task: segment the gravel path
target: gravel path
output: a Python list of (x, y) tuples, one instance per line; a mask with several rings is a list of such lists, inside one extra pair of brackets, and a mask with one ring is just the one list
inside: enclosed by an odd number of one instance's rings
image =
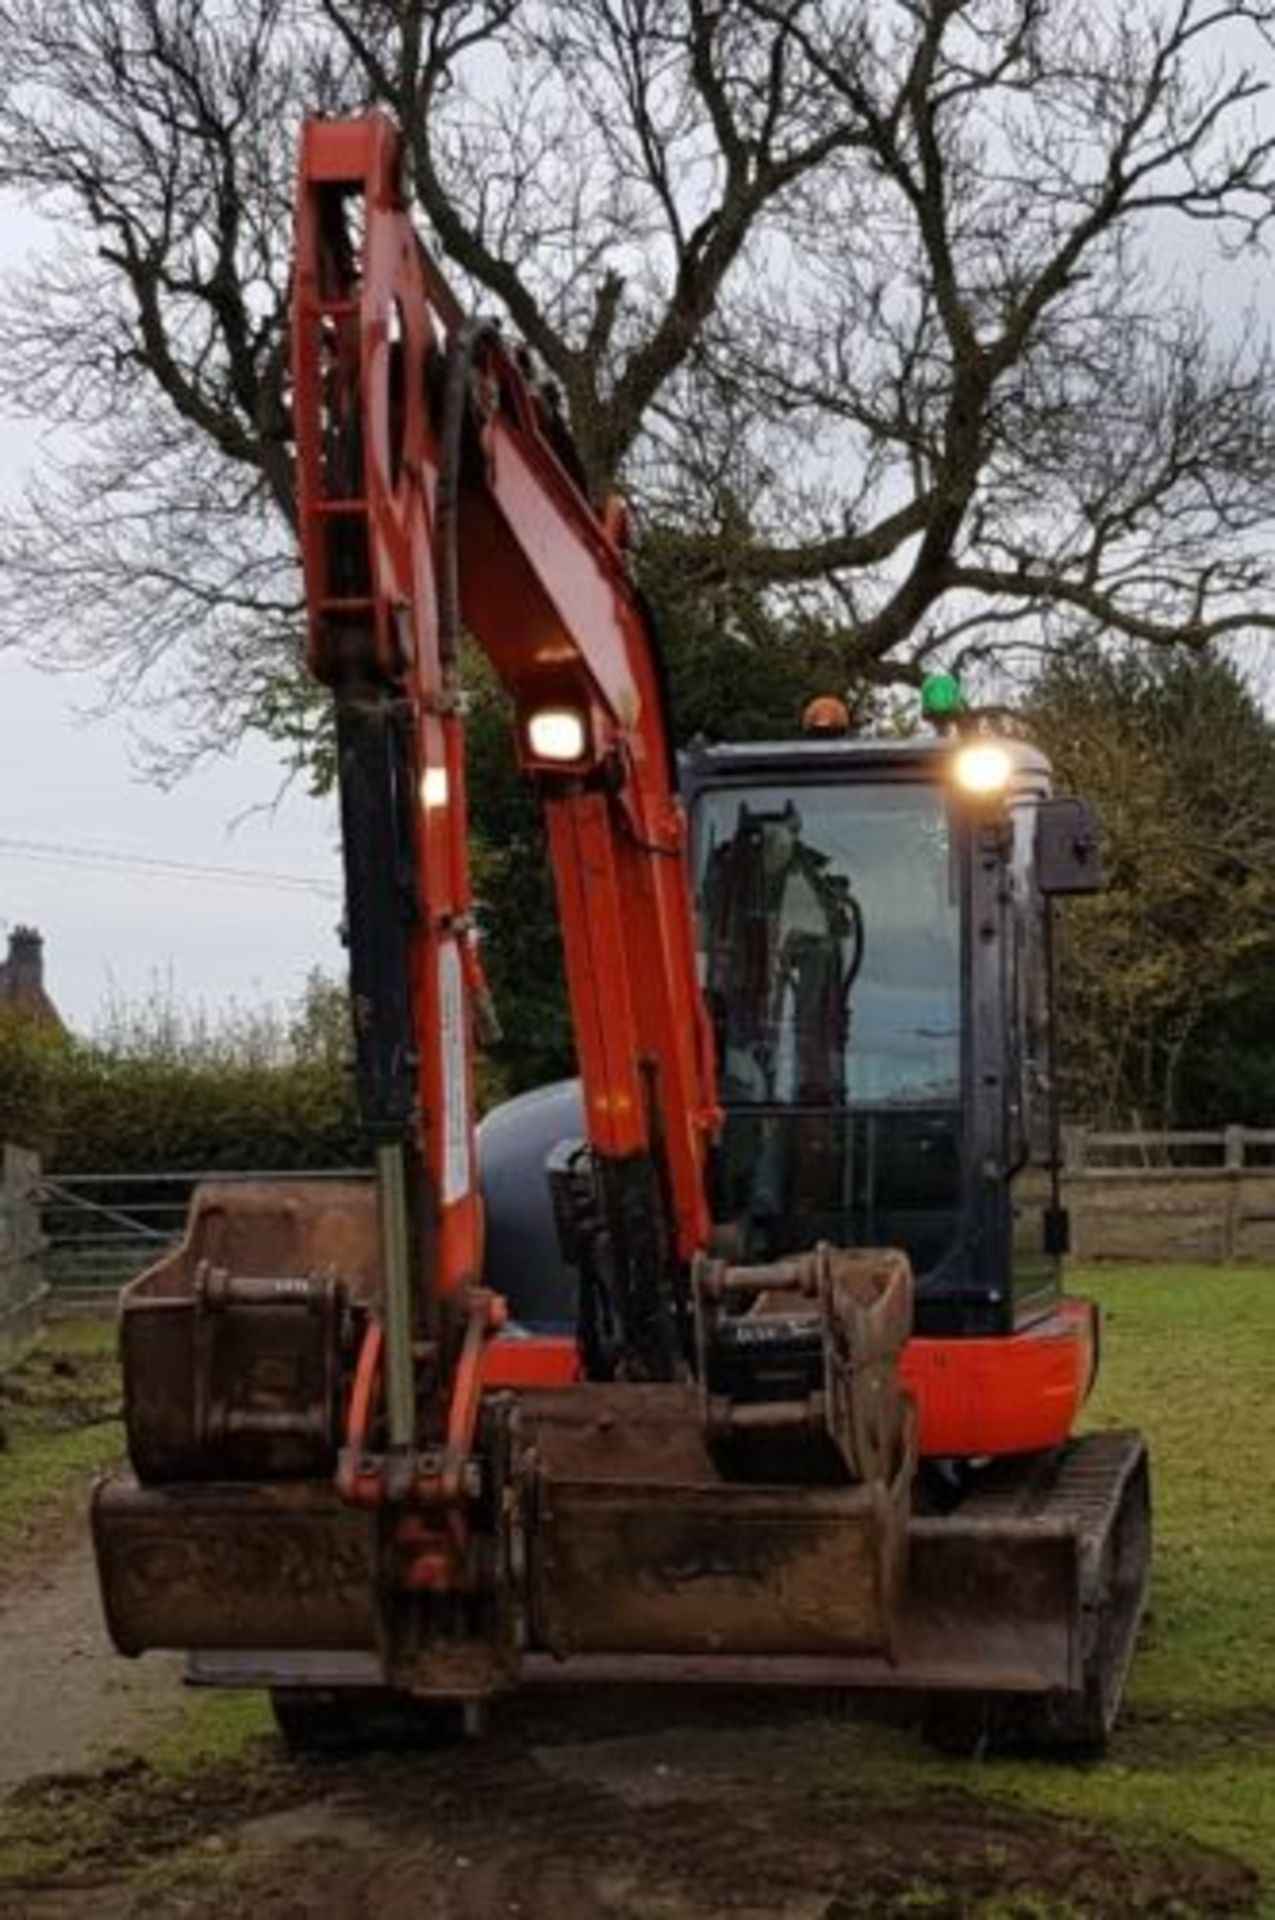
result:
[(48, 1773), (78, 1771), (100, 1762), (115, 1748), (136, 1750), (160, 1724), (172, 1719), (181, 1707), (179, 1655), (150, 1655), (139, 1661), (125, 1661), (111, 1648), (103, 1622), (90, 1543), (85, 1528), (78, 1526), (52, 1558), (19, 1574), (0, 1594), (0, 1799), (27, 1780)]

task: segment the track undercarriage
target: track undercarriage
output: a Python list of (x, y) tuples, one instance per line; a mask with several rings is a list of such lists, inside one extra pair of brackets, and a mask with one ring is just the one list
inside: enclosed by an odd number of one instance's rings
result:
[[(940, 1512), (917, 1471), (914, 1410), (898, 1384), (898, 1357), (911, 1319), (910, 1278), (903, 1256), (827, 1250), (755, 1270), (706, 1261), (696, 1276), (697, 1379), (502, 1388), (481, 1367), (510, 1337), (461, 1344), (460, 1384), (472, 1373), (473, 1427), (458, 1453), (455, 1420), (407, 1460), (386, 1460), (366, 1391), (378, 1265), (370, 1194), (355, 1182), (203, 1189), (184, 1248), (128, 1289), (122, 1317), (132, 1476), (107, 1480), (95, 1494), (93, 1524), (108, 1624), (122, 1652), (184, 1648), (200, 1681), (271, 1687), (292, 1733), (342, 1718), (342, 1702), (373, 1725), (408, 1700), (479, 1713), (491, 1699), (518, 1686), (716, 1684), (911, 1692), (922, 1699), (934, 1738), (1088, 1750), (1100, 1746), (1117, 1710), (1143, 1604), (1149, 1544), (1148, 1463), (1138, 1435), (1103, 1432), (969, 1474)], [(782, 1362), (791, 1329), (814, 1324), (823, 1342), (822, 1389), (803, 1394)], [(733, 1391), (741, 1345), (754, 1349), (750, 1393)]]

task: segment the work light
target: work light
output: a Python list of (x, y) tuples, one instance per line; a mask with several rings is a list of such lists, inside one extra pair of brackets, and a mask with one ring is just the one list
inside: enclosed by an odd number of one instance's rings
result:
[(970, 795), (988, 796), (1001, 792), (1007, 786), (1012, 770), (1012, 760), (1005, 747), (993, 741), (982, 740), (965, 745), (955, 755), (953, 771), (956, 783)]
[(584, 717), (572, 708), (544, 708), (531, 714), (526, 724), (526, 735), (532, 754), (539, 760), (567, 763), (578, 761), (584, 756), (588, 741)]

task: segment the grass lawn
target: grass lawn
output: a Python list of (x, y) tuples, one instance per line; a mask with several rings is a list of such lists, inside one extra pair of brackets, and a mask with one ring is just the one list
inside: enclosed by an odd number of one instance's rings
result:
[(1149, 1435), (1154, 1477), (1156, 1542), (1150, 1623), (1134, 1667), (1126, 1719), (1105, 1766), (1087, 1773), (1021, 1770), (1012, 1784), (1038, 1803), (1160, 1824), (1231, 1850), (1257, 1867), (1265, 1885), (1264, 1911), (1275, 1916), (1275, 1271), (1176, 1268), (1077, 1276), (1106, 1309), (1108, 1330), (1102, 1378), (1090, 1411), (1091, 1423), (1135, 1423)]
[(1089, 1415), (1091, 1424), (1136, 1424), (1148, 1434), (1153, 1465), (1156, 1539), (1150, 1622), (1134, 1666), (1125, 1719), (1105, 1766), (1087, 1771), (1021, 1768), (1004, 1782), (1039, 1804), (1166, 1827), (1231, 1850), (1257, 1867), (1266, 1887), (1265, 1911), (1275, 1915), (1275, 1272), (1178, 1268), (1077, 1275), (1076, 1288), (1097, 1296), (1108, 1316), (1103, 1372)]
[(97, 1318), (52, 1323), (33, 1350), (0, 1381), (0, 1577), (20, 1565), (27, 1552), (38, 1549), (49, 1528), (85, 1509), (92, 1475), (119, 1457), (124, 1443), (119, 1417), (120, 1385), (114, 1320)]
[(1150, 1438), (1155, 1512), (1155, 1550), (1150, 1617), (1135, 1660), (1125, 1712), (1104, 1763), (1082, 1767), (1023, 1761), (952, 1762), (918, 1751), (909, 1736), (880, 1733), (878, 1785), (905, 1792), (943, 1784), (1121, 1828), (1140, 1841), (1186, 1837), (1223, 1849), (1255, 1867), (1263, 1882), (1262, 1914), (1275, 1917), (1275, 1270), (1176, 1268), (1078, 1271), (1070, 1289), (1097, 1297), (1107, 1315), (1101, 1380), (1087, 1414), (1087, 1425), (1139, 1426)]

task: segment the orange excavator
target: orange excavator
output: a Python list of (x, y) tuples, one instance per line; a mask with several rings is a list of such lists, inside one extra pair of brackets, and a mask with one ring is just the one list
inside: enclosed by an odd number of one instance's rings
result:
[[(1043, 756), (935, 681), (931, 736), (899, 742), (850, 738), (837, 702), (819, 701), (800, 740), (674, 753), (658, 644), (632, 576), (623, 504), (591, 501), (553, 394), (496, 326), (468, 321), (417, 237), (403, 196), (400, 136), (378, 116), (306, 125), (297, 212), (292, 376), (310, 667), (334, 698), (358, 1093), (376, 1167), (366, 1179), (209, 1183), (196, 1192), (183, 1246), (125, 1289), (121, 1321), (130, 1470), (98, 1486), (92, 1519), (106, 1618), (121, 1652), (183, 1648), (196, 1681), (270, 1688), (284, 1731), (303, 1741), (407, 1712), (474, 1720), (514, 1686), (682, 1683), (912, 1690), (937, 1738), (1093, 1749), (1113, 1723), (1144, 1602), (1149, 1548), (1148, 1463), (1137, 1434), (1072, 1432), (1096, 1368), (1095, 1311), (1063, 1294), (1052, 1010), (1051, 902), (1099, 883), (1092, 822), (1082, 803), (1052, 798)], [(467, 854), (461, 633), (481, 646), (513, 700), (519, 758), (545, 804), (580, 1080), (516, 1100), (475, 1127), (472, 1049), (493, 1018), (476, 937)]]

